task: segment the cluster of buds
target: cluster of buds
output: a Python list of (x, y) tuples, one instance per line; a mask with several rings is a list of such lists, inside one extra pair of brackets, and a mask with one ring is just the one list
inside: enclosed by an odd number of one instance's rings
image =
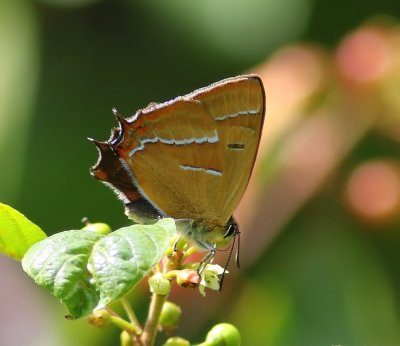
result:
[[(208, 288), (216, 291), (220, 290), (221, 276), (224, 272), (224, 269), (220, 266), (216, 264), (207, 264), (202, 272), (200, 274), (197, 270), (191, 269), (172, 270), (166, 273), (157, 272), (149, 278), (150, 292), (162, 295), (169, 294), (171, 287), (171, 280), (175, 278), (178, 285), (185, 288), (199, 288), (199, 292), (204, 296), (206, 295), (205, 289)], [(225, 273), (229, 273), (226, 270)]]

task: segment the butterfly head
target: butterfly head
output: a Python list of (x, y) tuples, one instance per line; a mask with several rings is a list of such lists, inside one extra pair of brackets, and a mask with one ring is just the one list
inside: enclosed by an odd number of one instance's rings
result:
[(212, 224), (204, 222), (203, 220), (176, 220), (177, 228), (180, 233), (187, 239), (193, 243), (199, 248), (211, 251), (218, 249), (226, 248), (231, 242), (232, 238), (236, 235), (238, 227), (236, 221), (231, 217), (225, 226), (217, 223)]

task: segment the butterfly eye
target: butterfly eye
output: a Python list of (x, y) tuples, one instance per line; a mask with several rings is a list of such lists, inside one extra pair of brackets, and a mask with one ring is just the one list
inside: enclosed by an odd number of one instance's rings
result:
[(224, 235), (224, 238), (226, 238), (230, 237), (235, 236), (239, 233), (239, 229), (238, 225), (235, 220), (232, 219), (232, 223), (230, 223)]

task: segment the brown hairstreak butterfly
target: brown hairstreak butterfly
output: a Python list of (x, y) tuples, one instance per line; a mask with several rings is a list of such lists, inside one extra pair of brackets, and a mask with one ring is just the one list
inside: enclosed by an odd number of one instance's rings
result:
[(256, 75), (244, 75), (226, 79), (188, 94), (163, 103), (153, 103), (126, 119), (121, 116), (114, 110), (119, 126), (113, 130), (110, 139), (105, 142), (93, 141), (98, 147), (100, 154), (98, 161), (90, 170), (93, 176), (113, 188), (125, 204), (128, 216), (136, 222), (141, 223), (161, 217), (171, 217), (179, 221), (183, 235), (199, 247), (214, 253), (216, 249), (227, 244), (237, 231), (237, 224), (231, 216), (243, 195), (251, 175), (258, 149), (265, 114), (265, 94), (261, 79)]

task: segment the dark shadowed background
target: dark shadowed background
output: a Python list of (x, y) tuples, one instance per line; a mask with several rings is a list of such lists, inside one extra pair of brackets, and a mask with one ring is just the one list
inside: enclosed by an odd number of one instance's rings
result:
[[(115, 107), (126, 117), (152, 101), (161, 102), (224, 78), (251, 71), (260, 74), (265, 83), (267, 96), (267, 117), (255, 173), (236, 215), (242, 229), (241, 270), (231, 267), (222, 293), (210, 292), (205, 299), (196, 291), (177, 289), (170, 299), (182, 305), (184, 320), (178, 334), (200, 342), (211, 325), (223, 321), (235, 324), (243, 335), (243, 345), (300, 346), (338, 345), (391, 346), (400, 345), (400, 56), (400, 5), (398, 0), (363, 1), (257, 0), (146, 1), (112, 0), (0, 0), (0, 201), (15, 207), (50, 234), (63, 230), (81, 228), (82, 217), (109, 223), (114, 229), (128, 224), (122, 205), (111, 191), (90, 176), (89, 167), (97, 161), (97, 152), (85, 137), (107, 140), (111, 128), (116, 125), (110, 108)], [(0, 256), (0, 346), (63, 346), (116, 345), (119, 332), (113, 328), (98, 331), (83, 321), (64, 320), (65, 309), (45, 291), (39, 288), (23, 273), (19, 263)], [(147, 289), (144, 285), (130, 297), (140, 316), (145, 316), (148, 298)]]

